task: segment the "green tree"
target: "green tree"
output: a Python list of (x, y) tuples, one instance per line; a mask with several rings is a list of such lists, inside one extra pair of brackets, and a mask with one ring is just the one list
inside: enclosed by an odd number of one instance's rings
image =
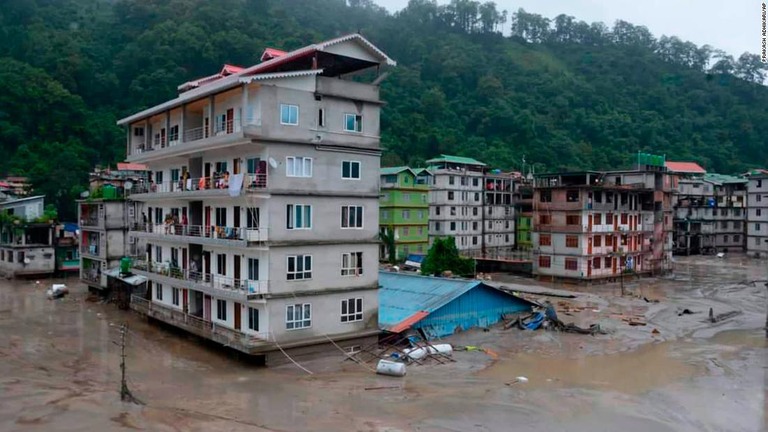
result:
[(457, 248), (453, 237), (437, 238), (430, 248), (422, 264), (421, 268), (422, 274), (433, 275), (440, 275), (445, 271), (450, 271), (456, 275), (468, 276), (474, 274), (474, 260), (461, 257)]

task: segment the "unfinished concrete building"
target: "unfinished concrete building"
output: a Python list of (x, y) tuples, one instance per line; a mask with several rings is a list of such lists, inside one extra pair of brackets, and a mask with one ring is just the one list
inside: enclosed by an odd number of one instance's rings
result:
[(747, 191), (748, 195), (747, 202), (748, 211), (747, 220), (747, 239), (746, 246), (748, 255), (757, 258), (768, 258), (768, 170), (754, 170), (747, 175), (748, 180)]

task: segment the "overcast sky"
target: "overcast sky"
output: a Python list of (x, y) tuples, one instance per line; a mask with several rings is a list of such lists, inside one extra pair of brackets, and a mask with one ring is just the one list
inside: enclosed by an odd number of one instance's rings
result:
[[(744, 52), (760, 53), (761, 0), (495, 0), (498, 9), (512, 12), (520, 8), (551, 18), (563, 13), (587, 22), (602, 21), (610, 26), (619, 18), (636, 25), (645, 25), (657, 38), (662, 35), (677, 36), (684, 40), (688, 40), (700, 46), (706, 44), (728, 52), (736, 57)], [(373, 0), (393, 12), (406, 6), (409, 0)], [(445, 4), (449, 0), (438, 0), (438, 4)]]

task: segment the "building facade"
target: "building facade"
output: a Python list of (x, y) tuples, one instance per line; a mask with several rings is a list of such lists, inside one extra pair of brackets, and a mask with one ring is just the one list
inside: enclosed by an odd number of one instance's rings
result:
[(515, 247), (515, 224), (514, 207), (512, 200), (514, 179), (511, 175), (498, 172), (488, 172), (486, 164), (470, 158), (446, 155), (441, 156), (427, 161), (429, 171), (433, 179), (429, 194), (429, 237), (431, 246), (435, 238), (454, 237), (459, 251), (466, 256), (477, 257), (502, 258)]
[(56, 240), (55, 236), (56, 224), (54, 220), (44, 220), (44, 196), (36, 196), (6, 201), (0, 204), (0, 211), (3, 215), (0, 227), (0, 273), (9, 277), (42, 276), (55, 274), (56, 269), (56, 261), (55, 250)]
[[(379, 225), (382, 232), (389, 232), (394, 236), (395, 252), (395, 261), (403, 260), (410, 254), (426, 254), (429, 245), (428, 236), (428, 225), (429, 209), (428, 196), (431, 174), (425, 169), (414, 170), (406, 167), (381, 168), (381, 192)], [(380, 259), (389, 259), (385, 245), (381, 245)]]
[(672, 210), (672, 193), (676, 179), (659, 166), (648, 166), (634, 171), (610, 172), (589, 172), (537, 175), (534, 181), (533, 209), (534, 275), (543, 279), (567, 279), (585, 281), (616, 278), (627, 272), (639, 274), (662, 274), (671, 269), (673, 215)]
[(395, 62), (361, 36), (353, 34), (288, 52), (268, 50), (257, 65), (246, 68), (226, 67), (218, 74), (181, 85), (179, 97), (119, 121), (127, 129), (128, 161), (147, 164), (152, 172), (151, 183), (130, 196), (141, 203), (148, 222), (136, 225), (129, 235), (147, 240), (147, 252), (137, 260), (134, 271), (149, 278), (149, 299), (133, 298), (132, 309), (241, 351), (264, 357), (267, 364), (282, 358), (282, 348), (305, 354), (320, 346), (328, 347), (329, 339), (345, 349), (366, 342), (377, 336), (379, 225), (380, 98), (377, 82), (371, 84), (347, 79), (361, 71), (376, 71)]
[(754, 170), (748, 174), (747, 195), (747, 236), (746, 247), (748, 255), (757, 258), (768, 258), (768, 171), (764, 170)]

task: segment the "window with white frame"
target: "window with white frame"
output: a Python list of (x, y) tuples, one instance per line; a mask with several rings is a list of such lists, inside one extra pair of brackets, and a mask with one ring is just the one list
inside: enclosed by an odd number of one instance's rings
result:
[(363, 320), (363, 298), (349, 298), (341, 301), (341, 322), (354, 322)]
[(216, 270), (218, 275), (225, 276), (226, 274), (226, 254), (218, 254), (216, 255), (217, 259), (217, 266)]
[(348, 229), (358, 229), (363, 228), (363, 206), (342, 206), (341, 211), (341, 228)]
[(287, 280), (300, 280), (311, 279), (312, 275), (312, 255), (291, 255), (287, 257)]
[(248, 310), (248, 329), (254, 331), (259, 331), (259, 310), (255, 308), (249, 307)]
[(319, 108), (318, 111), (318, 126), (320, 127), (324, 127), (325, 125), (325, 113), (323, 108)]
[(248, 279), (253, 281), (257, 281), (260, 279), (259, 274), (259, 259), (253, 258), (248, 258), (247, 264), (248, 268)]
[(313, 159), (308, 157), (294, 157), (290, 156), (286, 158), (286, 177), (305, 177), (307, 178), (312, 177), (313, 165)]
[(162, 284), (156, 283), (155, 284), (155, 292), (156, 300), (161, 301), (163, 301), (163, 288)]
[(342, 161), (342, 179), (361, 179), (360, 172), (361, 162), (357, 161)]
[(349, 253), (343, 253), (342, 256), (341, 272), (341, 276), (357, 276), (363, 274), (362, 252), (353, 252)]
[(177, 125), (173, 125), (169, 130), (169, 141), (171, 142), (180, 140), (179, 139), (179, 126)]
[(139, 137), (143, 137), (144, 135), (144, 128), (142, 127), (134, 127), (134, 136)]
[(227, 300), (217, 299), (216, 308), (217, 315), (216, 316), (218, 320), (223, 321), (227, 321)]
[(357, 114), (346, 113), (344, 116), (344, 130), (348, 132), (358, 132), (358, 133), (362, 132), (362, 116)]
[(175, 287), (172, 287), (172, 303), (175, 307), (180, 305), (180, 289)]
[(297, 329), (307, 328), (311, 327), (311, 304), (294, 304), (286, 306), (286, 329), (290, 330)]
[(292, 204), (288, 204), (286, 214), (287, 217), (286, 222), (286, 228), (290, 230), (307, 229), (311, 229), (312, 225), (312, 205)]
[(162, 262), (163, 260), (162, 247), (159, 245), (158, 244), (155, 248), (156, 255), (155, 257), (155, 261), (158, 262)]
[(406, 209), (407, 210), (402, 210), (402, 217), (405, 221), (406, 220), (410, 219), (410, 210)]
[(295, 126), (299, 124), (299, 109), (298, 105), (286, 104), (280, 104), (280, 121), (282, 125), (288, 125)]

